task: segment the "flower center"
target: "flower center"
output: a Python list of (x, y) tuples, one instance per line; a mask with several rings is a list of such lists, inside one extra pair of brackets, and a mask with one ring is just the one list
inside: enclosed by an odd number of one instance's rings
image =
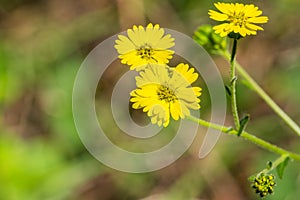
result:
[(157, 93), (159, 100), (163, 101), (161, 100), (163, 100), (167, 102), (167, 103), (174, 102), (176, 99), (177, 101), (177, 98), (173, 90), (172, 90), (165, 86), (161, 85), (157, 91)]
[(139, 55), (142, 59), (146, 59), (148, 60), (152, 58), (154, 51), (151, 46), (150, 46), (146, 44), (146, 45), (143, 46), (138, 49), (137, 50), (137, 55)]
[(246, 17), (244, 12), (235, 13), (235, 11), (232, 16), (229, 17), (229, 21), (235, 25), (235, 26), (239, 26), (241, 27), (246, 24), (246, 22), (248, 18), (249, 17)]

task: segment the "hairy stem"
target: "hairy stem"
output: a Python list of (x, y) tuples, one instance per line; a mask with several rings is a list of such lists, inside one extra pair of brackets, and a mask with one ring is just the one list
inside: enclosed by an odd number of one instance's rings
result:
[[(291, 119), (274, 101), (255, 81), (243, 68), (237, 61), (235, 64), (238, 72), (247, 82), (251, 87), (273, 110), (295, 133), (300, 136), (300, 128), (296, 123), (296, 122)], [(228, 52), (222, 55), (229, 61), (231, 61), (231, 57), (229, 53)]]
[(261, 171), (259, 174), (266, 173), (267, 173), (273, 170), (281, 164), (285, 159), (289, 157), (289, 156), (288, 154), (284, 154), (282, 155), (273, 162), (272, 161), (272, 165), (271, 168), (267, 168)]
[(233, 44), (231, 56), (230, 61), (230, 74), (231, 88), (230, 86), (231, 94), (231, 105), (232, 113), (236, 129), (238, 130), (240, 127), (240, 122), (238, 114), (236, 98), (236, 84), (235, 67), (235, 58), (237, 47), (237, 39), (234, 39)]
[[(244, 130), (240, 136), (240, 137), (245, 139), (269, 151), (280, 155), (287, 155), (291, 158), (295, 160), (300, 161), (300, 155), (289, 151), (279, 147), (266, 141), (255, 136), (245, 131)], [(188, 119), (190, 119), (192, 121), (197, 123), (202, 126), (215, 129), (227, 134), (237, 136), (238, 132), (239, 131), (235, 130), (230, 127), (228, 127), (216, 124), (206, 121), (205, 120), (196, 118), (192, 116), (189, 116)]]

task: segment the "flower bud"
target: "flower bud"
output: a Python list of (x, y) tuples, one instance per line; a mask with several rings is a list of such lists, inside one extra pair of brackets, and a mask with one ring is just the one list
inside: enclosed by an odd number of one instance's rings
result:
[(193, 38), (196, 42), (202, 46), (211, 54), (219, 54), (225, 51), (226, 49), (227, 41), (226, 43), (226, 38), (222, 37), (218, 34), (215, 33), (211, 25), (203, 25), (199, 27), (198, 28), (194, 33)]
[(266, 175), (262, 173), (257, 177), (254, 180), (252, 186), (252, 188), (254, 188), (256, 193), (260, 194), (261, 197), (263, 197), (269, 194), (273, 193), (275, 184), (274, 177), (273, 175)]

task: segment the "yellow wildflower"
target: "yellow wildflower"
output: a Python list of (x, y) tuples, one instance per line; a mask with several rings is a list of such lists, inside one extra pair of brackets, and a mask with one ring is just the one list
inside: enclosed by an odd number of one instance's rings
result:
[(121, 59), (121, 63), (130, 65), (130, 69), (134, 69), (139, 70), (145, 65), (154, 63), (161, 64), (167, 64), (172, 57), (174, 52), (168, 49), (174, 46), (174, 38), (172, 38), (170, 34), (164, 35), (164, 29), (160, 28), (157, 23), (154, 27), (150, 22), (146, 28), (139, 26), (133, 26), (133, 29), (128, 29), (127, 32), (128, 37), (123, 35), (119, 35), (115, 47), (119, 54), (119, 58)]
[(137, 88), (130, 93), (131, 97), (130, 101), (133, 102), (132, 108), (139, 109), (143, 108), (143, 112), (147, 112), (147, 115), (151, 118), (151, 122), (159, 126), (163, 125), (165, 127), (169, 124), (170, 116), (175, 120), (191, 115), (189, 109), (200, 110), (200, 104), (199, 106), (200, 99), (198, 98), (201, 94), (201, 87), (191, 87), (191, 84), (197, 80), (198, 74), (194, 72), (194, 68), (190, 68), (187, 64), (180, 63), (176, 68), (171, 68), (166, 65), (153, 64), (140, 73), (140, 75), (136, 77), (136, 82)]
[(247, 35), (256, 35), (256, 30), (262, 30), (264, 29), (260, 26), (254, 24), (262, 24), (268, 22), (268, 17), (264, 16), (260, 16), (262, 13), (262, 11), (252, 4), (246, 5), (239, 3), (221, 3), (219, 2), (214, 4), (215, 6), (220, 12), (215, 11), (210, 9), (208, 13), (211, 19), (218, 21), (225, 22), (221, 24), (213, 27), (216, 33), (223, 37), (228, 35), (233, 32), (239, 34), (244, 37)]

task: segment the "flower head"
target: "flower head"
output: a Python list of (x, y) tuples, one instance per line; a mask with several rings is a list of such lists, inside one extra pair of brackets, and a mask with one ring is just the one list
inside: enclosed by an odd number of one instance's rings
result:
[(256, 193), (259, 193), (261, 197), (263, 197), (269, 194), (273, 193), (274, 188), (275, 184), (274, 177), (273, 175), (260, 174), (259, 176), (255, 178), (253, 184), (252, 183), (252, 188), (254, 188)]
[(221, 3), (219, 2), (214, 4), (215, 6), (220, 12), (215, 11), (210, 9), (208, 13), (211, 19), (218, 21), (225, 22), (221, 24), (214, 27), (215, 32), (219, 34), (223, 37), (229, 35), (230, 33), (234, 33), (239, 34), (243, 37), (247, 35), (256, 35), (256, 30), (263, 30), (263, 28), (254, 24), (262, 24), (268, 22), (268, 17), (264, 16), (260, 16), (262, 13), (262, 11), (252, 4), (246, 5), (239, 3)]
[(152, 64), (151, 67), (147, 68), (143, 71), (136, 78), (137, 89), (134, 90), (130, 93), (131, 97), (130, 101), (133, 102), (132, 108), (137, 109), (143, 108), (143, 110), (151, 118), (151, 122), (159, 126), (163, 125), (165, 127), (169, 124), (170, 116), (175, 120), (191, 115), (189, 109), (200, 110), (200, 104), (199, 106), (200, 99), (198, 98), (201, 94), (201, 87), (191, 87), (191, 84), (197, 80), (198, 74), (194, 72), (194, 68), (190, 68), (187, 64), (180, 63), (176, 68), (171, 68), (166, 65)]
[(119, 54), (119, 58), (121, 59), (121, 63), (130, 65), (130, 69), (135, 69), (140, 70), (142, 66), (155, 63), (160, 64), (167, 64), (172, 57), (173, 51), (168, 49), (174, 46), (174, 38), (172, 38), (170, 34), (164, 35), (164, 29), (160, 28), (157, 23), (154, 27), (150, 22), (146, 28), (139, 26), (133, 26), (133, 29), (128, 29), (127, 32), (128, 37), (121, 35), (118, 36), (115, 47)]

